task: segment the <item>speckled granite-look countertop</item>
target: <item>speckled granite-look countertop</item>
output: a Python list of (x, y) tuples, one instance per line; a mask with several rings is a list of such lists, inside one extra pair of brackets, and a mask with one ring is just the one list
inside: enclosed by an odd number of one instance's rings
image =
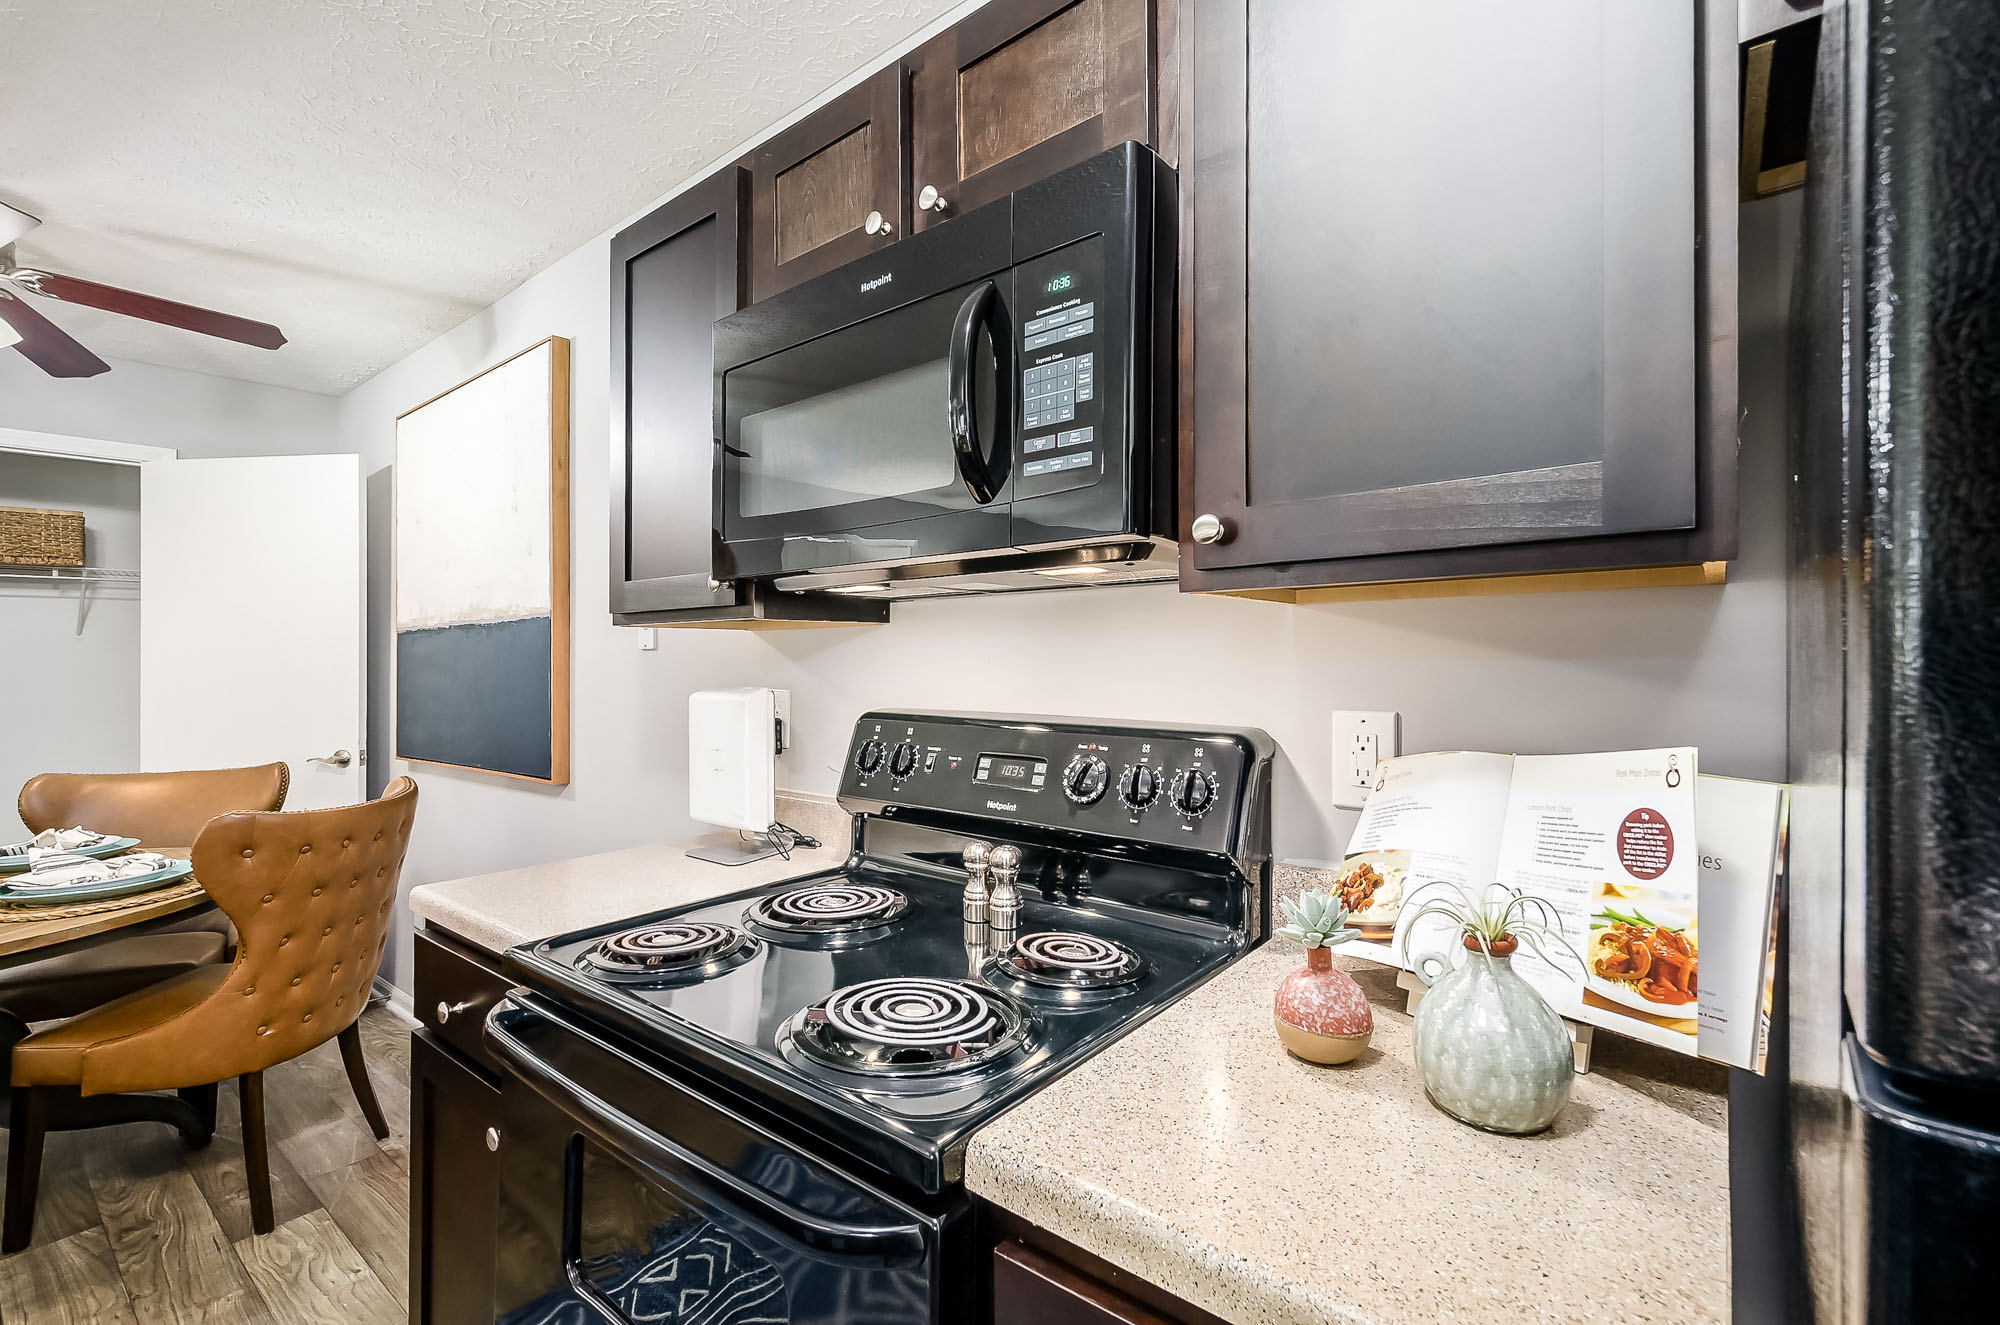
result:
[(1720, 1070), (1608, 1035), (1596, 1038), (1594, 1062), (1552, 1130), (1537, 1137), (1507, 1138), (1468, 1128), (1429, 1104), (1420, 1085), (1393, 971), (1347, 960), (1375, 1001), (1375, 1039), (1354, 1064), (1323, 1068), (1288, 1056), (1270, 1026), (1276, 984), (1303, 961), (1298, 947), (1278, 941), (1258, 951), (972, 1137), (964, 1177), (969, 1190), (1193, 1304), (1239, 1325), (1302, 1322), (1651, 1322), (1692, 1325), (1729, 1319), (1727, 1125)]
[[(686, 856), (687, 843), (649, 845), (420, 886), (411, 891), (408, 904), (415, 917), (492, 953), (546, 937), (674, 906), (701, 902), (746, 888), (836, 867), (847, 858), (850, 842), (847, 816), (828, 799), (780, 796), (780, 818), (819, 840), (822, 847), (729, 868)], [(700, 841), (728, 841), (734, 834), (721, 834)]]

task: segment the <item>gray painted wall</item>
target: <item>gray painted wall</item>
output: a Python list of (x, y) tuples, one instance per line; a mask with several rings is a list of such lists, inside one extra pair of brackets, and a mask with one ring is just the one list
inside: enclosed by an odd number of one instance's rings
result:
[[(176, 448), (184, 458), (271, 454), (308, 454), (335, 451), (336, 401), (333, 397), (126, 360), (111, 360), (111, 371), (93, 378), (57, 380), (46, 375), (16, 353), (0, 353), (0, 427), (88, 438)], [(161, 336), (188, 334), (162, 329)]]
[[(130, 588), (93, 586), (82, 634), (76, 634), (76, 589), (0, 580), (0, 648), (5, 648), (4, 679), (0, 691), (0, 841), (15, 841), (25, 830), (16, 813), (16, 795), (27, 778), (44, 771), (117, 772), (137, 767), (139, 596)], [(87, 564), (123, 568), (138, 566), (138, 471), (127, 466), (0, 453), (0, 505), (83, 510), (85, 518)]]

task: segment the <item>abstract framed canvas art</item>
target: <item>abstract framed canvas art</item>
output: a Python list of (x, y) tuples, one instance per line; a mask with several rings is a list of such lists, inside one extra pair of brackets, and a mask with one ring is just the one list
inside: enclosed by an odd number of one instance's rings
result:
[(394, 466), (396, 754), (401, 759), (464, 767), (559, 785), (568, 782), (569, 707), (568, 340), (551, 336), (398, 417)]

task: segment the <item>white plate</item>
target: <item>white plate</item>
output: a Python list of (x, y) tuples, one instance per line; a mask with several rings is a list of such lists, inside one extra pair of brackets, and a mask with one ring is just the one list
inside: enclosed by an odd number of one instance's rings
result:
[[(92, 846), (70, 849), (65, 854), (94, 858), (101, 858), (126, 851), (140, 844), (137, 838), (113, 836), (105, 839)], [(18, 854), (0, 856), (0, 875), (13, 874), (26, 871), (31, 863), (28, 853), (23, 851)]]

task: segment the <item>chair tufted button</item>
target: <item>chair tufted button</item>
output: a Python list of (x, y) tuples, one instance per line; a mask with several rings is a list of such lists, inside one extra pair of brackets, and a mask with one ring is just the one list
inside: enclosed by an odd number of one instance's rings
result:
[(380, 842), (383, 838), (383, 833), (379, 832), (374, 833), (373, 841)]
[(332, 927), (329, 925), (323, 929), (323, 936), (332, 934)]
[(310, 844), (302, 844), (299, 850), (300, 855), (310, 854), (311, 850)]
[(246, 847), (241, 852), (242, 857), (247, 858), (252, 858), (255, 849)]
[(383, 877), (386, 873), (386, 867), (378, 868), (377, 874), (378, 878)]
[(344, 1005), (344, 996), (336, 997), (336, 1007)]
[(348, 848), (351, 844), (351, 838), (343, 838), (341, 841), (342, 848)]
[(270, 893), (264, 894), (261, 900), (263, 904), (270, 904), (274, 899), (274, 894)]
[(279, 947), (288, 946), (290, 939), (290, 935), (283, 935), (279, 940)]
[(312, 1019), (312, 1014), (309, 1012), (302, 1017), (302, 1022), (309, 1023)]
[(260, 1025), (256, 1031), (260, 1036), (269, 1034), (269, 1029), (268, 1025)]
[(332, 973), (337, 973), (341, 968), (341, 962), (334, 962), (331, 969)]
[(315, 887), (312, 891), (312, 896), (320, 896), (323, 892), (323, 886), (321, 887)]
[(246, 997), (254, 996), (256, 991), (254, 985), (245, 988), (243, 992)]

